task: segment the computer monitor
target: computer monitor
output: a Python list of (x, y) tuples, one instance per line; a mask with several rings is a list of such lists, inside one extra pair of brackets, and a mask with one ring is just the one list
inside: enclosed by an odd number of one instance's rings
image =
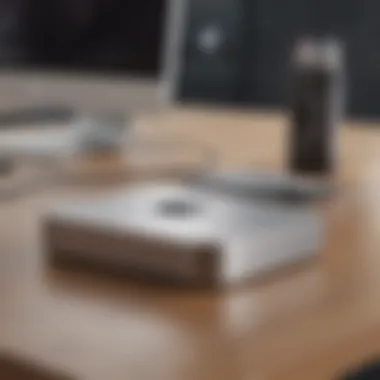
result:
[(134, 111), (155, 106), (159, 103), (159, 89), (165, 62), (164, 55), (167, 32), (167, 17), (174, 0), (0, 0), (0, 108), (18, 105), (48, 102), (53, 103), (63, 103), (83, 108), (94, 108), (119, 109)]

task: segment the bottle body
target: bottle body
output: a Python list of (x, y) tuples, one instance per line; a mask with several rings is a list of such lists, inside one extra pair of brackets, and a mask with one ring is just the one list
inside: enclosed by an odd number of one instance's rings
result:
[(292, 62), (292, 94), (291, 117), (290, 150), (290, 170), (307, 174), (330, 174), (334, 171), (337, 159), (338, 149), (338, 129), (343, 114), (344, 94), (344, 74), (341, 47), (331, 41), (303, 41), (296, 49)]

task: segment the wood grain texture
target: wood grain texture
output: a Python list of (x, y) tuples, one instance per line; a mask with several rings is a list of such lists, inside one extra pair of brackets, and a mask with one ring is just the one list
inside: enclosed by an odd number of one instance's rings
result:
[[(378, 353), (380, 349), (380, 201), (380, 130), (374, 125), (352, 122), (341, 133), (339, 169), (336, 178), (338, 192), (335, 198), (318, 206), (325, 215), (328, 226), (328, 236), (325, 247), (318, 262), (271, 278), (258, 284), (250, 284), (227, 292), (197, 291), (158, 286), (85, 273), (70, 273), (46, 268), (38, 221), (42, 212), (55, 202), (74, 198), (79, 195), (95, 196), (113, 186), (77, 185), (56, 188), (0, 204), (0, 343), (2, 347), (22, 352), (49, 365), (64, 367), (80, 379), (143, 380), (147, 379), (184, 380), (247, 380), (313, 380), (334, 379), (336, 374)], [(222, 167), (242, 166), (256, 169), (283, 170), (286, 151), (286, 120), (282, 114), (230, 112), (183, 109), (142, 116), (139, 122), (142, 133), (148, 136), (177, 137), (209, 144), (220, 155)]]

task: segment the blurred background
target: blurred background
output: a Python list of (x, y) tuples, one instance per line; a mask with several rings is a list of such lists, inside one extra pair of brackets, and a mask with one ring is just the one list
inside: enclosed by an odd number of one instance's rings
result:
[[(377, 99), (379, 95), (380, 68), (377, 47), (380, 39), (377, 16), (380, 4), (369, 0), (286, 0), (286, 6), (282, 0), (178, 0), (134, 1), (112, 0), (64, 0), (60, 1), (36, 0), (0, 0), (0, 65), (4, 73), (17, 69), (18, 74), (33, 70), (35, 78), (47, 73), (63, 74), (85, 73), (89, 82), (103, 76), (117, 75), (119, 81), (131, 76), (140, 78), (140, 82), (154, 91), (158, 80), (169, 68), (165, 53), (177, 62), (175, 80), (171, 96), (181, 101), (208, 102), (222, 105), (281, 107), (287, 105), (287, 65), (290, 49), (296, 38), (305, 35), (334, 36), (344, 41), (348, 63), (347, 74), (350, 95), (348, 109), (351, 115), (363, 117), (379, 117), (380, 109)], [(58, 99), (66, 100), (68, 91), (56, 87), (55, 92)], [(33, 92), (44, 92), (42, 83), (35, 79)], [(157, 99), (146, 89), (142, 98), (150, 97), (150, 106)], [(169, 43), (174, 39), (180, 39), (179, 43)], [(55, 83), (60, 82), (57, 75)], [(173, 80), (171, 71), (168, 76)]]

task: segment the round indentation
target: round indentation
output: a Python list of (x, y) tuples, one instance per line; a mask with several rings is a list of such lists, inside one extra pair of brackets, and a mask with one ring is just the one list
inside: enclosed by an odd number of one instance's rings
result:
[(168, 218), (179, 218), (183, 219), (187, 218), (192, 217), (200, 213), (201, 205), (193, 200), (185, 199), (171, 199), (169, 200), (165, 200), (161, 201), (158, 205), (158, 211), (161, 216)]

